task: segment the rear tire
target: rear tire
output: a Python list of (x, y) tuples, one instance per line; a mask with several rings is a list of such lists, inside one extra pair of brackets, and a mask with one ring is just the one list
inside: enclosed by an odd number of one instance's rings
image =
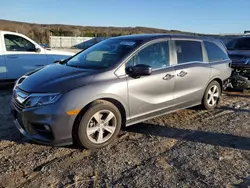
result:
[(87, 111), (83, 115), (73, 134), (73, 137), (76, 138), (79, 145), (89, 149), (96, 149), (104, 147), (110, 144), (118, 135), (121, 128), (122, 121), (121, 114), (118, 108), (113, 104), (107, 101), (100, 100), (91, 104)]
[(205, 91), (202, 101), (202, 105), (206, 110), (210, 110), (215, 108), (217, 105), (219, 101), (221, 94), (221, 88), (220, 84), (216, 81), (212, 81), (208, 86)]

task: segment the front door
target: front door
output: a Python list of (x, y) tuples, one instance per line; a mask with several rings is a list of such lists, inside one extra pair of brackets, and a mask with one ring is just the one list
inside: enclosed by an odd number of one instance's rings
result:
[[(0, 50), (0, 81), (3, 80), (7, 79), (6, 78), (6, 71), (5, 58), (4, 54), (1, 48)], [(0, 44), (1, 47), (1, 43)], [(1, 39), (0, 41), (1, 42)]]
[(29, 72), (40, 67), (41, 66), (47, 65), (47, 57), (45, 53), (44, 54), (44, 49), (40, 49), (39, 53), (36, 51), (36, 47), (33, 43), (22, 37), (17, 35), (7, 34), (4, 35), (5, 51), (6, 66), (7, 72), (6, 71), (7, 77), (7, 79), (16, 79)]
[(144, 64), (148, 65), (152, 67), (152, 74), (148, 76), (144, 76), (137, 78), (128, 77), (128, 87), (130, 110), (130, 119), (136, 121), (137, 118), (143, 118), (142, 116), (146, 117), (154, 112), (156, 112), (159, 110), (164, 109), (172, 105), (174, 97), (173, 93), (175, 81), (175, 72), (174, 68), (170, 66), (169, 50), (169, 46), (168, 41), (163, 41), (159, 42), (156, 42), (147, 46), (141, 50), (127, 63), (127, 67), (133, 66), (137, 64)]
[(209, 77), (211, 70), (209, 62), (204, 62), (203, 58), (202, 41), (180, 40), (175, 40), (175, 45), (176, 57), (177, 65), (175, 65), (176, 75), (174, 95), (176, 104), (192, 105), (195, 103), (200, 103), (204, 93), (204, 89), (206, 88)]

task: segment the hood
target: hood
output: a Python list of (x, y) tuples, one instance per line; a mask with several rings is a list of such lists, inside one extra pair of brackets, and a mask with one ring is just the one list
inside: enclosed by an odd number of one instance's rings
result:
[(67, 51), (61, 50), (47, 49), (44, 50), (46, 50), (46, 54), (55, 55), (63, 55), (72, 56), (76, 54), (77, 52), (78, 51), (74, 52)]
[(32, 93), (50, 93), (65, 92), (81, 86), (87, 85), (90, 81), (96, 71), (90, 70), (71, 67), (65, 65), (57, 64), (52, 64), (34, 71), (27, 74), (22, 78), (21, 77), (22, 82), (18, 85), (19, 88), (27, 92)]
[(250, 50), (229, 50), (228, 52), (229, 56), (232, 61), (232, 68), (240, 68), (249, 67), (250, 63)]
[(241, 58), (250, 58), (250, 50), (228, 50), (228, 52), (229, 56), (233, 58), (233, 57), (238, 58), (236, 57)]

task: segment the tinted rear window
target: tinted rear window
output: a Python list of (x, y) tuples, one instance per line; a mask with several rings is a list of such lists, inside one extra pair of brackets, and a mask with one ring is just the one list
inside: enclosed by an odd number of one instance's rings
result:
[(191, 41), (177, 40), (175, 41), (177, 54), (178, 64), (195, 61), (203, 61), (203, 57), (202, 52), (201, 42), (197, 41)]
[(250, 37), (245, 37), (247, 38), (238, 38), (234, 39), (229, 42), (228, 42), (226, 46), (227, 46), (228, 50), (250, 50)]
[(228, 59), (228, 55), (218, 46), (214, 43), (212, 42), (204, 41), (205, 46), (207, 53), (209, 62), (218, 61)]

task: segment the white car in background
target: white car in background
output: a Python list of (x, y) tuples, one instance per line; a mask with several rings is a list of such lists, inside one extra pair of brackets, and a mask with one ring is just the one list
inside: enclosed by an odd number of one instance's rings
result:
[(0, 31), (0, 82), (11, 82), (17, 79), (23, 75), (40, 67), (45, 66), (54, 62), (68, 58), (75, 54), (74, 52), (60, 51), (55, 50), (45, 49), (39, 45), (31, 39), (21, 34), (13, 32), (4, 31)]

